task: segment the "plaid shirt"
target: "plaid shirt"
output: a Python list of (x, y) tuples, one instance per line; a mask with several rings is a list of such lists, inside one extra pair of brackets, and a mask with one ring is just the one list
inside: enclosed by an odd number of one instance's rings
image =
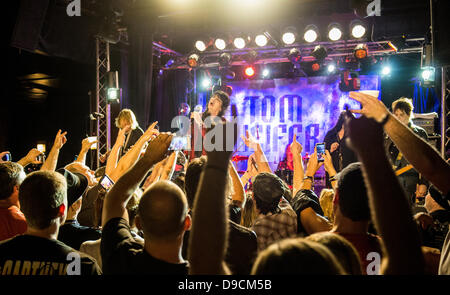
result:
[(253, 225), (252, 230), (256, 233), (257, 237), (258, 250), (259, 252), (267, 248), (270, 244), (286, 238), (295, 237), (297, 232), (297, 215), (286, 199), (282, 198), (279, 204), (281, 212), (276, 214), (268, 213), (267, 215), (259, 214)]

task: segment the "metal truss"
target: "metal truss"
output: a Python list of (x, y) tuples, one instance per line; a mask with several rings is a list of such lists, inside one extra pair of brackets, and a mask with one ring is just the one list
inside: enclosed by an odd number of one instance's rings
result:
[(106, 82), (106, 74), (110, 69), (110, 58), (109, 43), (103, 40), (97, 36), (95, 40), (96, 44), (96, 111), (104, 116), (97, 118), (97, 124), (96, 133), (98, 141), (97, 146), (97, 168), (100, 167), (100, 157), (108, 152), (110, 148), (110, 107), (107, 103)]
[(441, 154), (443, 158), (447, 160), (449, 158), (450, 148), (450, 128), (449, 124), (450, 120), (450, 66), (445, 66), (441, 68), (442, 73), (441, 78), (442, 78), (441, 89), (442, 93), (441, 94)]

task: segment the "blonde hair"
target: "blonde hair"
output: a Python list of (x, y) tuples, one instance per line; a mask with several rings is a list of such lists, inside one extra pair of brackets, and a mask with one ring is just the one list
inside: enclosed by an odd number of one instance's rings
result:
[(116, 118), (115, 120), (115, 124), (117, 128), (120, 128), (120, 121), (123, 120), (124, 120), (130, 124), (132, 130), (136, 129), (138, 127), (138, 123), (134, 114), (130, 109), (122, 109)]
[(248, 228), (252, 227), (253, 223), (256, 219), (258, 215), (258, 213), (255, 207), (255, 203), (252, 197), (251, 193), (247, 192), (244, 208), (243, 208), (241, 216), (241, 225)]
[(333, 224), (334, 220), (334, 214), (333, 205), (334, 191), (331, 189), (323, 189), (320, 194), (319, 200), (320, 204), (321, 207), (324, 213), (324, 216), (328, 218)]

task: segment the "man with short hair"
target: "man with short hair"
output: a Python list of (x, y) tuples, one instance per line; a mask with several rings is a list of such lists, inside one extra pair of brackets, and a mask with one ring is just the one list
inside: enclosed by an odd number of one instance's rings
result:
[(101, 249), (103, 269), (105, 274), (177, 274), (184, 275), (188, 273), (188, 262), (183, 259), (182, 254), (183, 235), (186, 230), (190, 228), (191, 219), (188, 213), (187, 199), (181, 189), (176, 185), (168, 181), (159, 181), (150, 186), (144, 193), (140, 201), (136, 223), (144, 232), (144, 246), (134, 241), (131, 231), (126, 206), (133, 193), (144, 179), (152, 166), (164, 159), (173, 136), (166, 133), (160, 133), (156, 138), (150, 141), (144, 156), (117, 181), (105, 197), (102, 215), (102, 222), (103, 228), (102, 232)]
[(274, 242), (287, 238), (294, 237), (297, 232), (297, 215), (289, 203), (285, 198), (284, 195), (288, 194), (282, 181), (279, 177), (272, 173), (263, 172), (257, 175), (253, 183), (253, 198), (255, 201), (256, 209), (259, 213), (252, 227), (257, 236), (258, 250), (259, 252), (265, 249)]
[(19, 200), (28, 224), (28, 228), (24, 235), (18, 236), (0, 243), (0, 275), (65, 275), (69, 274), (88, 275), (102, 274), (94, 258), (75, 250), (56, 239), (61, 225), (65, 222), (67, 211), (67, 184), (65, 178), (57, 172), (51, 171), (40, 171), (29, 174), (22, 183), (19, 192)]
[(371, 252), (375, 252), (382, 255), (381, 240), (378, 236), (368, 233), (369, 225), (371, 218), (367, 191), (362, 172), (361, 163), (357, 162), (351, 164), (342, 170), (337, 176), (338, 180), (334, 198), (334, 209), (335, 215), (334, 226), (331, 231), (340, 235), (350, 241), (359, 253), (364, 274), (370, 261), (367, 260), (367, 255)]
[[(405, 125), (409, 127), (412, 131), (426, 141), (429, 139), (427, 133), (422, 127), (415, 125), (412, 121), (414, 107), (410, 98), (401, 97), (392, 103), (392, 110), (395, 117)], [(404, 172), (398, 176), (400, 183), (404, 189), (411, 205), (413, 204), (417, 181), (419, 181), (419, 174), (415, 169), (411, 169)], [(401, 171), (401, 169), (406, 167), (409, 163), (391, 140), (388, 138), (386, 145), (389, 156), (393, 164), (393, 169), (397, 171)]]
[(25, 217), (20, 209), (19, 197), (19, 187), (26, 176), (22, 166), (19, 164), (12, 162), (4, 162), (0, 164), (0, 241), (22, 234), (27, 230), (27, 223)]

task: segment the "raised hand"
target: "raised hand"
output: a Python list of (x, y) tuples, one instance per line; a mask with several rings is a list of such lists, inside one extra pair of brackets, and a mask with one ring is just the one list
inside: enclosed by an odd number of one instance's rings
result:
[(293, 155), (300, 155), (302, 151), (303, 147), (302, 146), (298, 141), (297, 143), (296, 137), (296, 133), (294, 133), (293, 140), (290, 146), (290, 149)]
[(154, 127), (158, 124), (158, 121), (156, 121), (151, 124), (141, 137), (142, 140), (148, 141), (154, 136), (159, 134), (159, 130)]
[(329, 151), (327, 150), (325, 150), (325, 154), (323, 155), (324, 159), (324, 164), (325, 170), (330, 176), (334, 176), (336, 173), (335, 169), (333, 165), (331, 156)]
[(84, 138), (82, 141), (82, 150), (86, 151), (89, 150), (92, 145), (98, 142), (98, 140), (96, 140), (91, 142), (90, 143), (89, 138)]
[(149, 161), (153, 164), (157, 163), (163, 160), (167, 155), (168, 149), (172, 140), (174, 134), (162, 132), (164, 133), (159, 133), (156, 137), (149, 142), (148, 146), (144, 155), (144, 159), (148, 160)]
[(61, 149), (63, 145), (67, 142), (67, 138), (66, 137), (67, 131), (63, 132), (60, 131), (62, 130), (58, 130), (58, 132), (55, 138), (53, 147), (59, 150), (60, 149)]
[(381, 124), (378, 124), (375, 120), (363, 117), (357, 119), (348, 117), (346, 120), (346, 124), (349, 131), (349, 138), (347, 138), (347, 143), (355, 152), (364, 153), (370, 152), (370, 150), (375, 149), (383, 148), (383, 130)]
[(246, 132), (246, 136), (241, 136), (241, 138), (244, 142), (245, 145), (250, 148), (254, 150), (256, 150), (258, 143), (257, 139), (256, 139), (250, 134), (248, 130)]
[(120, 145), (118, 146), (123, 146), (125, 144), (126, 134), (131, 128), (131, 126), (130, 125), (126, 125), (125, 127), (119, 130), (118, 135), (116, 139), (116, 144)]
[(370, 95), (359, 92), (353, 91), (349, 93), (349, 97), (361, 103), (362, 107), (362, 110), (349, 110), (353, 113), (358, 113), (363, 115), (368, 118), (372, 118), (379, 123), (383, 121), (383, 120), (389, 112), (385, 105), (379, 100), (377, 98)]
[(309, 162), (308, 160), (307, 167), (305, 173), (306, 176), (314, 176), (319, 168), (325, 163), (321, 162), (318, 162), (317, 153), (316, 149), (315, 147), (314, 152), (310, 157)]

